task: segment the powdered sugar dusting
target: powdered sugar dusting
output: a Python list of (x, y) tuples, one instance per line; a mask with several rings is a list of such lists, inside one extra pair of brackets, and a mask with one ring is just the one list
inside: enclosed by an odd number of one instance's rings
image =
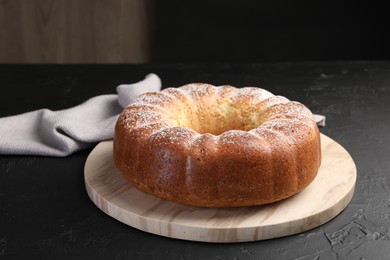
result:
[(191, 83), (186, 85), (185, 85), (181, 87), (182, 90), (187, 93), (194, 93), (204, 94), (210, 91), (211, 88), (215, 88), (215, 86), (209, 84), (203, 83)]
[[(294, 144), (294, 140), (290, 137), (292, 136), (287, 135), (281, 131), (265, 124), (260, 127), (256, 129), (249, 131), (253, 134), (261, 138), (267, 142), (272, 145), (278, 144), (281, 145), (285, 145), (286, 140), (290, 145)], [(282, 142), (280, 141), (283, 140)]]
[(266, 122), (262, 127), (263, 128), (270, 130), (275, 131), (296, 142), (297, 140), (306, 138), (306, 137), (312, 130), (312, 129), (309, 125), (302, 121), (293, 119), (276, 119), (278, 120), (274, 120)]
[(163, 93), (173, 97), (176, 98), (180, 98), (179, 95), (181, 96), (184, 95), (183, 90), (182, 92), (181, 88), (173, 88), (171, 87), (169, 88), (164, 89), (160, 92), (164, 92)]
[(239, 130), (231, 130), (226, 132), (225, 132), (219, 136), (220, 138), (220, 142), (224, 143), (225, 144), (237, 144), (247, 139), (249, 135), (253, 135), (245, 131)]
[(166, 142), (164, 143), (171, 143), (171, 144), (183, 141), (187, 141), (191, 140), (195, 137), (200, 135), (200, 134), (191, 129), (186, 128), (182, 127), (169, 127), (167, 128), (161, 129), (153, 134), (150, 138), (155, 142), (160, 143)]
[(285, 104), (291, 102), (290, 100), (285, 97), (281, 96), (273, 96), (271, 97), (266, 99), (262, 101), (261, 105), (265, 108), (278, 104)]
[(157, 113), (153, 111), (145, 110), (138, 110), (136, 111), (131, 111), (130, 113), (130, 117), (128, 117), (129, 121), (136, 121), (142, 123), (144, 123), (156, 118), (160, 117), (161, 116)]
[(180, 88), (185, 94), (186, 95), (196, 100), (199, 100), (212, 94), (212, 92), (216, 90), (216, 87), (212, 85), (208, 84), (200, 83), (191, 83), (193, 84), (188, 84)]
[(265, 112), (268, 122), (268, 120), (272, 120), (276, 118), (295, 119), (304, 119), (301, 121), (311, 121), (315, 123), (314, 117), (309, 109), (308, 109), (303, 105), (300, 103), (292, 101), (290, 101), (290, 102), (282, 104), (277, 104), (267, 107), (264, 112)]
[(274, 96), (272, 93), (264, 89), (255, 87), (244, 87), (237, 90), (236, 97), (241, 98), (255, 98), (259, 100), (263, 100)]
[(133, 104), (150, 104), (155, 105), (159, 104), (160, 105), (165, 104), (169, 102), (172, 102), (172, 98), (168, 95), (164, 94), (164, 92), (150, 92), (139, 96), (134, 102)]
[(126, 128), (131, 128), (144, 126), (145, 125), (162, 121), (162, 117), (160, 113), (157, 112), (144, 109), (145, 110), (135, 110), (137, 111), (132, 110), (128, 110), (128, 113), (124, 119), (123, 117), (123, 122)]
[(298, 129), (295, 129), (297, 125), (296, 126), (296, 122), (301, 122), (297, 120), (292, 120), (280, 119), (278, 120), (274, 120), (268, 121), (262, 125), (262, 127), (274, 130), (286, 132), (290, 132), (292, 133), (296, 131)]

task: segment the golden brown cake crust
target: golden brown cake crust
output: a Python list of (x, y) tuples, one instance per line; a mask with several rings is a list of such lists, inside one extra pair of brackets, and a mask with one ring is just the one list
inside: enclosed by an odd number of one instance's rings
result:
[(280, 96), (276, 96), (265, 90), (253, 87), (237, 88), (230, 86), (217, 87), (206, 84), (189, 84), (178, 88), (170, 88), (157, 92), (143, 94), (122, 112), (117, 121), (114, 140), (114, 161), (118, 169), (129, 182), (140, 190), (163, 199), (189, 205), (207, 207), (231, 207), (260, 205), (277, 201), (291, 196), (301, 191), (310, 184), (317, 174), (321, 161), (320, 133), (311, 112), (303, 105)]

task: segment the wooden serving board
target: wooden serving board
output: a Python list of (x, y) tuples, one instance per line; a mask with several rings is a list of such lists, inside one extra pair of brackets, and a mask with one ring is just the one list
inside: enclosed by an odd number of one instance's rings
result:
[(356, 167), (352, 158), (343, 147), (325, 135), (321, 135), (323, 160), (318, 175), (314, 181), (302, 192), (292, 197), (282, 201), (264, 206), (220, 209), (201, 208), (182, 205), (156, 198), (140, 191), (127, 182), (115, 168), (112, 158), (112, 140), (99, 143), (89, 156), (85, 166), (85, 183), (88, 194), (94, 203), (104, 212), (114, 218), (137, 229), (164, 236), (188, 240), (214, 242), (237, 242), (261, 240), (285, 236), (305, 231), (324, 224), (340, 213), (349, 203), (353, 195), (356, 179)]

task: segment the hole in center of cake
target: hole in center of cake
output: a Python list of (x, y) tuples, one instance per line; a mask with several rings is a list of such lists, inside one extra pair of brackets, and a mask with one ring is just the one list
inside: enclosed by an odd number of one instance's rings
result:
[(231, 106), (220, 105), (213, 107), (201, 108), (195, 113), (190, 112), (185, 114), (179, 119), (177, 121), (180, 126), (191, 128), (201, 134), (208, 133), (215, 135), (219, 135), (227, 131), (236, 130), (248, 131), (257, 127), (262, 124), (261, 116), (259, 112), (244, 108), (235, 108)]

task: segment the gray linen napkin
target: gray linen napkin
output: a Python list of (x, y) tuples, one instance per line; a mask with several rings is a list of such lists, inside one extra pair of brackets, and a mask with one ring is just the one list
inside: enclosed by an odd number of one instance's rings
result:
[[(156, 91), (160, 91), (161, 87), (161, 80), (156, 74), (148, 74), (144, 80), (133, 84), (129, 84), (119, 85), (116, 89), (118, 94), (102, 95), (94, 97), (79, 105), (72, 108), (57, 111), (53, 111), (46, 109), (42, 109), (18, 115), (8, 117), (0, 118), (0, 154), (18, 154), (31, 155), (54, 156), (63, 157), (71, 154), (77, 151), (91, 146), (101, 141), (113, 138), (115, 123), (120, 112), (127, 106), (138, 96), (143, 93)], [(325, 117), (320, 115), (315, 115), (318, 126), (325, 126)]]
[(144, 80), (133, 84), (121, 85), (116, 88), (118, 94), (103, 95), (92, 98), (81, 104), (72, 108), (57, 111), (53, 111), (46, 109), (42, 109), (18, 115), (2, 118), (0, 118), (0, 154), (17, 154), (51, 156), (66, 156), (74, 152), (90, 146), (100, 141), (113, 138), (114, 134), (114, 127), (119, 113), (139, 95), (146, 92), (160, 91), (161, 87), (161, 80), (156, 74), (148, 74)]
[(325, 127), (326, 123), (326, 117), (324, 115), (314, 114), (314, 117), (318, 127)]

